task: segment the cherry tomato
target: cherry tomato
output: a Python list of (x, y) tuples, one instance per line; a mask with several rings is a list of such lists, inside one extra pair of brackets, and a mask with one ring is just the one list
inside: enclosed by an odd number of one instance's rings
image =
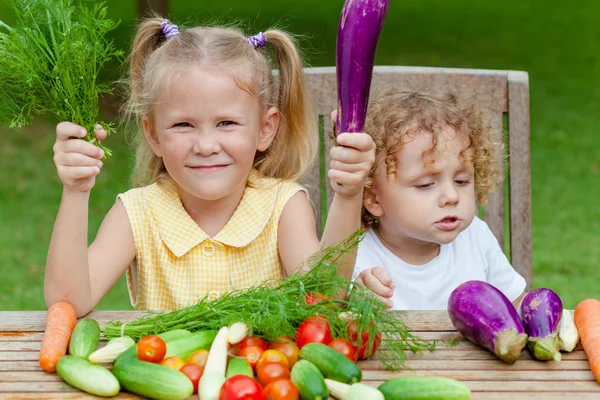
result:
[(262, 364), (271, 363), (281, 363), (285, 365), (289, 370), (289, 362), (286, 356), (281, 352), (277, 350), (273, 349), (269, 349), (262, 353), (257, 363), (257, 368), (260, 368)]
[(265, 340), (259, 337), (253, 336), (249, 336), (240, 341), (239, 344), (239, 349), (241, 350), (246, 347), (251, 346), (256, 346), (260, 347), (264, 350), (267, 350), (268, 346)]
[[(377, 334), (370, 349), (368, 348), (369, 340), (369, 334), (367, 330), (363, 330), (361, 336), (362, 340), (362, 344), (359, 349), (357, 354), (358, 360), (363, 360), (371, 357), (377, 350), (381, 341), (381, 334)], [(358, 325), (355, 321), (351, 321), (348, 326), (348, 335), (351, 342), (358, 346)]]
[(183, 366), (186, 364), (185, 360), (178, 356), (171, 356), (163, 359), (159, 364), (173, 369), (178, 370)]
[(310, 292), (306, 294), (305, 299), (306, 304), (311, 305), (320, 303), (320, 302), (329, 300), (330, 299), (326, 296), (322, 294)]
[(347, 339), (341, 338), (336, 338), (331, 341), (328, 346), (336, 350), (351, 360), (351, 361), (356, 362), (358, 357), (358, 348)]
[(264, 394), (267, 400), (299, 400), (299, 392), (295, 385), (291, 381), (290, 379), (280, 379), (272, 382), (267, 385), (264, 389)]
[(189, 378), (193, 385), (194, 389), (194, 393), (197, 393), (198, 389), (198, 385), (199, 381), (203, 374), (204, 368), (194, 364), (186, 364), (180, 368), (179, 371), (185, 374)]
[[(299, 349), (295, 342), (294, 342), (286, 336), (279, 338), (269, 344), (269, 349), (277, 350), (284, 354), (288, 361), (290, 369), (298, 361), (299, 353)], [(287, 337), (287, 340), (284, 339)]]
[(201, 349), (194, 352), (189, 355), (186, 360), (186, 363), (190, 364), (194, 364), (200, 367), (204, 367), (209, 353), (209, 351), (205, 349)]
[(254, 379), (245, 375), (234, 375), (227, 379), (224, 383), (221, 388), (219, 400), (266, 400), (262, 388), (258, 382)]
[(161, 361), (164, 357), (166, 353), (166, 344), (164, 340), (160, 337), (155, 335), (150, 335), (142, 338), (137, 342), (136, 349), (137, 355), (140, 360), (157, 363)]
[(263, 348), (258, 346), (248, 346), (241, 349), (239, 355), (240, 357), (244, 357), (249, 363), (256, 372), (256, 367), (257, 363), (261, 356), (264, 352)]
[(282, 362), (271, 362), (269, 363), (264, 363), (258, 366), (257, 367), (257, 377), (259, 381), (263, 386), (267, 385), (272, 382), (279, 379), (290, 379), (290, 371), (287, 365)]
[(300, 350), (305, 344), (316, 342), (319, 343), (328, 344), (331, 340), (331, 332), (329, 324), (325, 318), (321, 316), (313, 316), (304, 320), (299, 326), (296, 332), (295, 341)]

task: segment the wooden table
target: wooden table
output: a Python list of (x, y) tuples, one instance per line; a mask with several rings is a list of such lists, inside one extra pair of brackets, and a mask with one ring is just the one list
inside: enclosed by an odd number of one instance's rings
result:
[[(585, 354), (579, 345), (573, 353), (564, 354), (561, 363), (533, 361), (528, 352), (524, 351), (520, 359), (513, 365), (506, 365), (489, 352), (463, 340), (455, 347), (445, 347), (420, 355), (408, 354), (408, 365), (413, 371), (390, 372), (382, 370), (377, 360), (361, 362), (364, 382), (375, 385), (393, 377), (407, 375), (450, 377), (464, 382), (472, 391), (472, 399), (498, 400), (539, 399), (600, 399), (600, 386), (593, 377)], [(37, 360), (45, 323), (45, 312), (0, 312), (0, 399), (75, 399), (94, 398), (69, 386), (56, 375), (44, 372), (40, 367)], [(405, 314), (406, 325), (425, 339), (443, 340), (459, 336), (450, 323), (445, 311), (413, 311)], [(129, 321), (138, 317), (143, 313), (132, 311), (94, 311), (89, 316), (98, 320), (103, 327), (108, 321)], [(116, 398), (129, 399), (140, 398), (123, 392)]]

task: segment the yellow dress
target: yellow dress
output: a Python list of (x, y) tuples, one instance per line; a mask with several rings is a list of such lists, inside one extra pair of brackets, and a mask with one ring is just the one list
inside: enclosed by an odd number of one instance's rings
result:
[(173, 310), (193, 303), (206, 295), (214, 299), (222, 293), (236, 289), (242, 289), (269, 280), (279, 282), (286, 276), (278, 252), (278, 222), (286, 202), (297, 192), (304, 189), (294, 182), (261, 177), (256, 170), (252, 170), (240, 204), (227, 224), (217, 235), (211, 238), (200, 228), (186, 212), (172, 180), (166, 179), (145, 187), (132, 189), (118, 196), (124, 204), (133, 231), (136, 249), (136, 257), (126, 274), (131, 303), (136, 309), (161, 310)]

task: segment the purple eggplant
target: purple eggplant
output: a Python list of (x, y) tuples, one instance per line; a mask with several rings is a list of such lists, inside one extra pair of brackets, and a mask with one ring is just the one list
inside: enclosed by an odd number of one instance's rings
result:
[(336, 58), (336, 66), (338, 97), (338, 111), (337, 132), (359, 132), (363, 130), (366, 114), (377, 42), (382, 29), (390, 0), (345, 0), (341, 15), (338, 28)]
[(522, 302), (521, 307), (521, 314), (524, 327), (528, 336), (527, 345), (533, 357), (539, 360), (550, 360), (561, 361), (560, 344), (558, 334), (563, 311), (562, 303), (560, 297), (550, 289), (540, 288), (527, 293)]
[(519, 357), (527, 341), (527, 336), (517, 311), (511, 302), (503, 293), (493, 286), (483, 281), (467, 281), (457, 287), (451, 294), (448, 301), (448, 311), (450, 319), (455, 329), (470, 341), (489, 350), (506, 363), (513, 364)]

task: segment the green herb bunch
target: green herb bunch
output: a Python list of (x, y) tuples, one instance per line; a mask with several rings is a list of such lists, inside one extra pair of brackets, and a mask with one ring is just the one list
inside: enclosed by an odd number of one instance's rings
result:
[(98, 95), (111, 93), (110, 86), (97, 83), (99, 71), (113, 57), (120, 59), (124, 53), (117, 50), (112, 42), (105, 39), (105, 34), (116, 27), (117, 23), (107, 18), (105, 4), (86, 0), (8, 0), (17, 17), (15, 26), (11, 27), (0, 20), (0, 121), (14, 129), (31, 124), (35, 115), (50, 112), (60, 121), (70, 121), (87, 128), (86, 140), (103, 149), (106, 159), (112, 153), (95, 140), (94, 127), (97, 122), (110, 134), (113, 130), (111, 124), (97, 121), (99, 110)]
[[(111, 338), (126, 335), (137, 340), (146, 335), (156, 334), (175, 329), (202, 330), (206, 329), (217, 330), (221, 327), (236, 322), (245, 322), (254, 334), (270, 341), (285, 334), (293, 338), (298, 325), (310, 316), (319, 315), (327, 319), (334, 337), (348, 338), (348, 323), (356, 324), (358, 336), (357, 345), (362, 345), (362, 332), (367, 331), (369, 339), (368, 348), (372, 346), (377, 334), (382, 334), (384, 341), (378, 353), (383, 366), (394, 370), (403, 367), (406, 359), (405, 351), (420, 352), (433, 349), (436, 344), (422, 339), (410, 332), (403, 322), (401, 313), (389, 310), (364, 287), (339, 276), (337, 262), (343, 254), (355, 247), (362, 236), (362, 232), (357, 232), (340, 245), (327, 248), (308, 261), (312, 267), (306, 274), (295, 274), (277, 285), (261, 284), (247, 289), (228, 292), (213, 301), (205, 297), (193, 305), (170, 312), (152, 313), (130, 323), (112, 322), (106, 325), (103, 331), (105, 338)], [(307, 304), (305, 299), (308, 293), (324, 294), (329, 299), (316, 304)], [(348, 290), (352, 284), (352, 289), (347, 297), (339, 294)]]

